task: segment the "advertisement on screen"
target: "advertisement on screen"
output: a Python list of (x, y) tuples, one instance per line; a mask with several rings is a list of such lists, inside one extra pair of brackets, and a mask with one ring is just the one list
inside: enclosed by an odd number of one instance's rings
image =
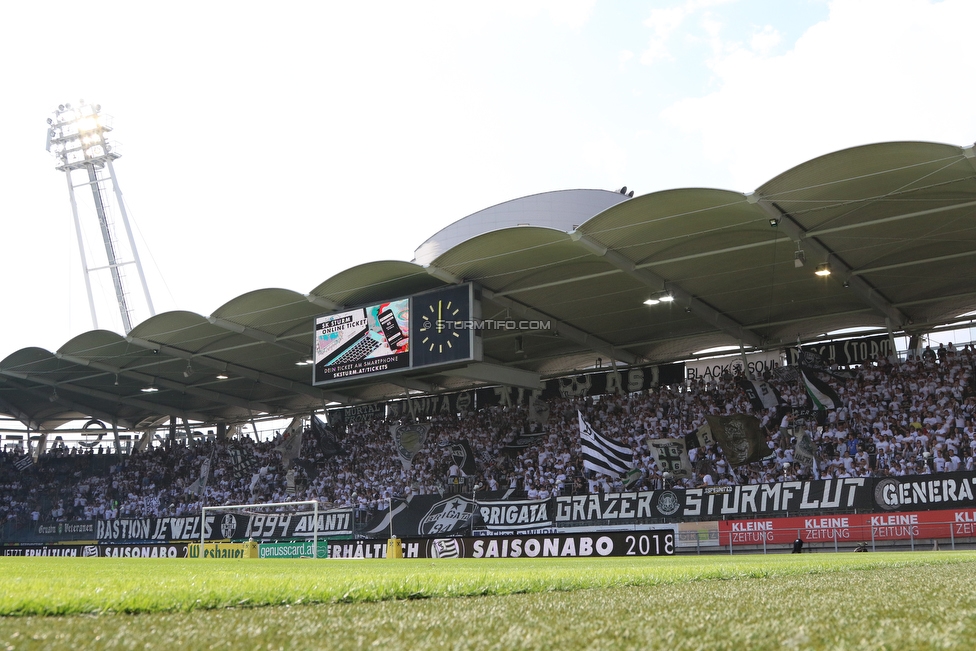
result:
[(409, 314), (409, 298), (317, 317), (315, 321), (314, 370), (314, 384), (371, 375), (408, 368), (410, 361)]

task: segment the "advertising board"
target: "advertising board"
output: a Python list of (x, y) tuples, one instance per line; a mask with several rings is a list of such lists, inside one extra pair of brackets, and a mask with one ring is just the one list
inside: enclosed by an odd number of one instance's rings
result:
[(341, 379), (346, 379), (394, 371), (408, 368), (410, 359), (409, 299), (402, 299), (317, 317), (314, 326), (314, 385)]
[[(674, 556), (676, 545), (674, 528), (665, 527), (621, 532), (599, 532), (477, 537), (408, 538), (402, 540), (403, 558), (572, 558), (658, 556)], [(356, 559), (385, 558), (388, 547), (386, 540), (360, 540), (334, 543), (329, 547), (329, 559)]]

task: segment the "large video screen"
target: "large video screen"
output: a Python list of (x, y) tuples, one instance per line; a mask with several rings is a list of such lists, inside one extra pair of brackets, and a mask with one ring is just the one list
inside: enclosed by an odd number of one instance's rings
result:
[(409, 298), (318, 317), (315, 321), (314, 370), (313, 384), (353, 378), (409, 368), (410, 363)]

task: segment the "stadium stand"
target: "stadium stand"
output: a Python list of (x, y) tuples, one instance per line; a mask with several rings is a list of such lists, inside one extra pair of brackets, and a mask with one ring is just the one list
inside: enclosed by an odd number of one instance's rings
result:
[[(920, 349), (922, 339), (938, 331), (973, 327), (975, 267), (965, 263), (976, 251), (976, 154), (973, 146), (891, 141), (837, 151), (789, 169), (749, 193), (703, 188), (666, 190), (641, 196), (603, 190), (566, 190), (523, 197), (478, 212), (441, 230), (416, 249), (414, 261), (373, 261), (338, 272), (304, 293), (278, 288), (256, 289), (231, 299), (208, 316), (177, 310), (149, 318), (124, 336), (103, 330), (81, 333), (54, 351), (26, 347), (0, 360), (0, 411), (23, 428), (7, 435), (0, 457), (0, 515), (5, 531), (38, 523), (177, 517), (214, 505), (314, 499), (367, 517), (406, 497), (483, 491), (528, 498), (655, 489), (654, 517), (674, 515), (679, 506), (672, 489), (710, 488), (710, 504), (745, 493), (742, 486), (810, 479), (827, 503), (827, 477), (853, 482), (883, 510), (913, 505), (914, 490), (935, 498), (952, 485), (960, 506), (973, 507), (976, 477), (902, 485), (893, 478), (973, 470), (973, 347)], [(821, 343), (851, 329), (872, 330), (888, 351), (807, 372), (793, 359), (760, 377), (685, 375), (685, 364), (719, 348), (772, 357), (801, 344)], [(495, 320), (529, 325), (466, 329), (466, 346), (403, 347), (404, 332), (448, 337), (440, 324), (435, 332), (407, 302), (437, 295), (439, 306), (458, 297), (466, 321)], [(751, 464), (734, 464), (705, 434), (705, 421), (736, 414), (755, 414), (760, 425), (749, 432)], [(619, 441), (640, 472), (602, 476), (589, 467), (592, 450), (580, 444), (583, 418), (593, 433)], [(411, 432), (416, 449), (395, 444), (389, 429), (417, 424), (387, 420), (390, 405), (414, 400), (448, 405), (420, 416), (423, 437)], [(257, 418), (305, 418), (309, 429), (287, 430), (275, 441), (250, 440), (238, 429)], [(374, 311), (381, 329), (328, 350), (333, 318), (359, 324), (367, 309)], [(689, 462), (680, 475), (662, 468), (648, 441), (679, 440)], [(99, 423), (112, 443), (58, 444), (58, 434), (83, 421)], [(399, 366), (369, 365), (358, 357), (338, 369), (360, 344), (383, 341)], [(609, 366), (618, 379), (615, 389), (575, 392), (578, 377)], [(546, 417), (512, 394), (545, 393)], [(476, 395), (468, 409), (445, 399), (462, 391)], [(768, 404), (757, 398), (760, 382), (778, 395)], [(365, 418), (331, 419), (339, 411), (363, 410)], [(575, 388), (569, 392), (541, 390), (565, 379)], [(192, 437), (195, 427), (216, 429), (214, 436)], [(894, 355), (895, 338), (903, 338), (908, 354)], [(444, 515), (434, 503), (419, 518)], [(381, 521), (370, 526), (372, 535), (388, 529)], [(179, 420), (188, 432), (176, 437)]]
[[(124, 456), (90, 449), (55, 447), (25, 468), (19, 453), (0, 453), (0, 517), (10, 526), (24, 526), (36, 522), (198, 515), (201, 506), (313, 499), (366, 513), (387, 508), (391, 496), (450, 492), (455, 474), (466, 488), (478, 484), (488, 490), (515, 488), (514, 495), (535, 499), (581, 492), (616, 492), (623, 489), (622, 479), (597, 475), (582, 468), (577, 410), (600, 432), (630, 447), (641, 477), (629, 490), (672, 488), (810, 479), (816, 471), (823, 478), (907, 476), (974, 469), (976, 395), (972, 382), (976, 352), (970, 344), (958, 351), (951, 345), (894, 363), (883, 358), (857, 368), (846, 380), (830, 380), (842, 404), (824, 414), (824, 425), (813, 433), (818, 467), (793, 462), (794, 441), (785, 433), (790, 417), (782, 407), (755, 411), (733, 374), (687, 385), (662, 386), (632, 394), (554, 400), (546, 426), (531, 423), (525, 406), (494, 406), (460, 415), (434, 416), (426, 443), (406, 470), (396, 453), (387, 421), (353, 423), (343, 427), (305, 429), (299, 454), (282, 464), (282, 441), (256, 442), (249, 437), (160, 445)], [(647, 447), (647, 440), (682, 437), (699, 429), (707, 415), (724, 415), (754, 412), (760, 419), (772, 458), (740, 467), (735, 475), (717, 445), (691, 451), (696, 471), (690, 479), (668, 481)], [(476, 474), (467, 479), (452, 471), (451, 442), (465, 440), (474, 454)], [(807, 398), (797, 384), (769, 376), (784, 405), (802, 406)], [(511, 453), (505, 444), (535, 426), (539, 430), (536, 444)], [(206, 460), (211, 470), (203, 496), (194, 485)]]

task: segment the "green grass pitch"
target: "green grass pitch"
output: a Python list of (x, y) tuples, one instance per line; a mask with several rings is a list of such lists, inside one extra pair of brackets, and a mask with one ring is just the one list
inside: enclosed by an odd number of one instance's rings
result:
[(976, 649), (976, 552), (858, 553), (753, 556), (749, 555), (624, 559), (369, 560), (211, 560), (0, 557), (0, 649), (184, 649), (528, 649)]

